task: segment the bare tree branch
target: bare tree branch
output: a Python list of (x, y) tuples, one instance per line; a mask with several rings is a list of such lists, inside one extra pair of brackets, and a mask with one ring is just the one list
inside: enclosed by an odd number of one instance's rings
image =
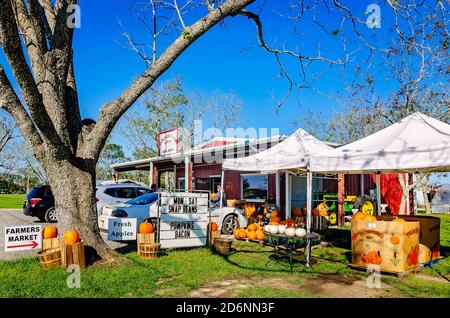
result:
[(179, 36), (151, 66), (147, 71), (131, 84), (131, 86), (120, 96), (111, 102), (102, 107), (99, 119), (89, 136), (88, 141), (85, 143), (84, 156), (88, 157), (97, 158), (107, 138), (117, 121), (125, 112), (147, 89), (151, 87), (158, 77), (168, 69), (182, 52), (183, 52), (202, 35), (221, 21), (228, 16), (234, 16), (242, 9), (256, 0), (230, 0), (211, 12), (188, 28), (188, 33), (184, 32)]

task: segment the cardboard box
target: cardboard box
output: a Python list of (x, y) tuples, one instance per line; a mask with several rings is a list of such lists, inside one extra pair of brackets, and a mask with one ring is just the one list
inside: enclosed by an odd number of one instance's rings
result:
[(365, 267), (377, 265), (381, 271), (398, 272), (404, 272), (418, 267), (419, 263), (419, 246), (420, 222), (396, 222), (382, 221), (352, 220), (351, 229), (352, 264), (361, 267)]
[[(399, 216), (397, 217), (402, 218), (408, 221), (415, 221), (420, 223), (419, 251), (419, 262), (421, 263), (428, 262), (432, 260), (440, 258), (440, 218), (431, 216)], [(394, 217), (388, 216), (382, 216), (378, 219), (386, 220), (390, 220)]]

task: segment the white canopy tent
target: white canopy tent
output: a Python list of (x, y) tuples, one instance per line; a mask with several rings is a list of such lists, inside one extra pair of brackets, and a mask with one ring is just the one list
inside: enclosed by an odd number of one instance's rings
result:
[[(298, 129), (295, 133), (290, 136), (280, 143), (266, 150), (251, 156), (241, 158), (224, 160), (222, 164), (222, 184), (221, 191), (223, 191), (224, 170), (247, 171), (270, 172), (297, 172), (301, 171), (307, 173), (307, 220), (306, 225), (307, 229), (307, 233), (311, 233), (312, 209), (312, 174), (309, 168), (311, 164), (311, 158), (320, 158), (321, 155), (334, 149), (302, 129)], [(310, 265), (310, 247), (308, 244), (307, 253), (307, 264)]]
[(334, 173), (338, 172), (350, 174), (361, 173), (405, 173), (428, 172), (443, 172), (450, 171), (450, 125), (418, 112), (417, 112), (390, 126), (364, 138), (321, 155), (319, 160), (311, 160), (311, 171), (325, 173)]
[(392, 125), (373, 134), (354, 142), (320, 155), (321, 156), (311, 160), (310, 170), (317, 173), (343, 173), (348, 174), (377, 173), (377, 203), (379, 210), (381, 205), (380, 184), (380, 173), (395, 173), (446, 172), (450, 171), (450, 125), (418, 112), (417, 112)]

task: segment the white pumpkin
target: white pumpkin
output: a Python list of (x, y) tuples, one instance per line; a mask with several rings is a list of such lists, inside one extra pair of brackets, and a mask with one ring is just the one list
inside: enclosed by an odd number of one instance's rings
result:
[(285, 234), (289, 237), (294, 237), (295, 235), (296, 229), (294, 228), (288, 228), (285, 230)]
[(271, 234), (277, 234), (279, 231), (279, 227), (276, 225), (271, 225), (270, 230), (269, 230)]
[(295, 231), (295, 235), (299, 237), (305, 237), (307, 233), (305, 229), (303, 228), (297, 228)]
[(271, 225), (265, 225), (264, 228), (265, 233), (266, 232), (270, 232)]
[(286, 229), (286, 225), (278, 225), (278, 231), (280, 234), (284, 234)]

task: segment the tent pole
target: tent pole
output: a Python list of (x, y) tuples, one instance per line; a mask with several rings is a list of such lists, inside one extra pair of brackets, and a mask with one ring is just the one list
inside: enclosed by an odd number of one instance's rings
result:
[[(312, 215), (312, 174), (309, 170), (307, 173), (307, 195), (306, 199), (307, 207), (307, 218), (306, 222), (307, 232), (309, 234), (311, 233)], [(311, 243), (309, 239), (307, 239), (306, 258), (306, 264), (309, 268), (311, 265)]]
[(377, 215), (381, 215), (381, 174), (379, 173), (376, 174), (376, 178), (377, 196)]
[(291, 211), (291, 190), (290, 175), (287, 171), (285, 174), (285, 214), (286, 216), (290, 215)]
[(410, 198), (409, 193), (409, 173), (406, 173), (405, 176), (406, 181), (405, 182), (406, 184), (407, 194), (406, 198), (407, 196), (406, 205), (407, 209), (406, 214), (409, 215), (410, 215), (410, 203), (409, 196)]

